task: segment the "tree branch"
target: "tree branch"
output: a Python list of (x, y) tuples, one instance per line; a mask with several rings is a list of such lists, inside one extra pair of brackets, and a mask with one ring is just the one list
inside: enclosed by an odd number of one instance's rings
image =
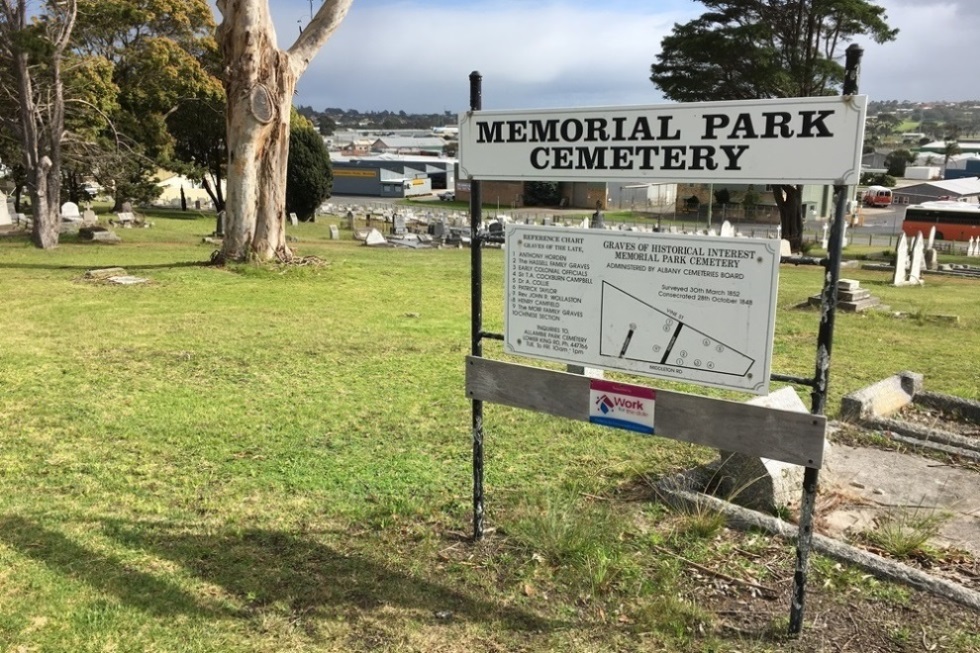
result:
[(314, 17), (287, 52), (291, 69), (296, 79), (303, 74), (314, 56), (326, 42), (343, 20), (354, 0), (325, 0)]

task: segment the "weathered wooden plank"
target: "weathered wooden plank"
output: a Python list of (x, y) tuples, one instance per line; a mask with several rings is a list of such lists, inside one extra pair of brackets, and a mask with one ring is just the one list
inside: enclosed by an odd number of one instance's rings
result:
[[(706, 446), (816, 468), (822, 466), (826, 421), (825, 417), (719, 399), (657, 389), (654, 424), (656, 435)], [(579, 375), (476, 357), (467, 357), (466, 362), (466, 391), (469, 398), (521, 408), (582, 421), (590, 421), (589, 401), (592, 379)]]

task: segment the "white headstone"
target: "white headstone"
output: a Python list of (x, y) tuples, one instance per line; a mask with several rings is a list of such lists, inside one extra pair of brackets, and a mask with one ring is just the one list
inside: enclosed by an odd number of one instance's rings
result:
[(792, 254), (791, 244), (790, 244), (789, 240), (781, 239), (780, 242), (780, 256), (791, 256)]
[(826, 251), (828, 247), (828, 235), (829, 227), (827, 223), (825, 222), (822, 229), (821, 244), (821, 248)]
[(733, 225), (729, 221), (725, 220), (722, 224), (720, 234), (723, 237), (735, 237), (735, 231)]
[(895, 268), (893, 276), (892, 285), (899, 286), (906, 285), (907, 281), (907, 271), (909, 260), (909, 251), (907, 238), (904, 232), (900, 237), (896, 251), (896, 259)]
[(331, 225), (330, 230), (331, 240), (339, 240), (340, 236), (339, 229), (337, 225)]
[(70, 221), (77, 221), (81, 220), (81, 216), (78, 205), (72, 202), (67, 202), (62, 205), (60, 210), (62, 219)]
[(967, 251), (967, 257), (975, 257), (977, 254), (977, 241), (978, 239), (971, 237), (968, 244)]
[(12, 225), (12, 222), (5, 195), (0, 191), (0, 226)]
[(841, 244), (842, 248), (846, 248), (849, 244), (847, 231), (848, 225), (847, 221), (842, 222), (842, 233)]
[(384, 245), (387, 244), (387, 241), (381, 233), (381, 232), (376, 229), (371, 229), (368, 233), (365, 239), (365, 245), (372, 246)]
[(934, 245), (936, 230), (934, 224), (930, 229), (927, 240), (926, 249), (933, 249)]
[(922, 280), (924, 264), (923, 238), (920, 231), (914, 238), (911, 247), (911, 261), (908, 279), (910, 284), (921, 284)]
[(707, 235), (710, 236), (717, 236), (717, 234), (713, 228), (709, 229), (708, 228)]

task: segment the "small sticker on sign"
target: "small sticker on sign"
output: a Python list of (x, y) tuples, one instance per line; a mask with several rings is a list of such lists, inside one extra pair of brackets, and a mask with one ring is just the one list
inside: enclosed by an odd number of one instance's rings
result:
[(648, 434), (655, 434), (654, 417), (656, 390), (649, 388), (595, 379), (590, 382), (590, 422)]

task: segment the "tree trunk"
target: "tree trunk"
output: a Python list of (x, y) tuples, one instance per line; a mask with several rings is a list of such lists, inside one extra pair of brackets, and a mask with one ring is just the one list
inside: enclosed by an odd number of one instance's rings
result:
[(326, 0), (288, 52), (278, 49), (267, 0), (218, 0), (217, 7), (223, 17), (217, 33), (225, 66), (226, 114), (228, 159), (225, 233), (220, 258), (225, 261), (248, 261), (289, 260), (293, 255), (285, 241), (285, 189), (289, 142), (290, 111), (296, 83), (315, 54), (346, 15), (352, 0)]
[[(61, 144), (64, 133), (64, 90), (61, 74), (62, 57), (74, 25), (77, 7), (74, 0), (58, 3), (57, 13), (48, 14), (53, 35), (47, 67), (31, 66), (29, 53), (19, 41), (10, 38), (12, 34), (27, 31), (27, 4), (21, 1), (15, 6), (5, 2), (6, 19), (4, 37), (16, 44), (11, 48), (12, 66), (17, 88), (19, 114), (15, 125), (22, 148), (27, 190), (32, 202), (33, 225), (31, 241), (39, 248), (48, 249), (57, 247), (60, 233), (60, 194), (62, 181)], [(36, 79), (35, 74), (45, 77)]]
[(251, 12), (243, 11), (239, 20), (232, 24), (222, 23), (221, 40), (225, 61), (235, 62), (226, 70), (228, 156), (229, 160), (225, 233), (221, 254), (225, 261), (247, 261), (289, 260), (292, 254), (285, 241), (285, 174), (288, 155), (290, 110), (295, 84), (290, 68), (287, 54), (277, 48), (271, 17), (263, 6)]
[(773, 187), (773, 195), (780, 214), (781, 238), (789, 241), (791, 250), (796, 253), (802, 251), (803, 237), (803, 212), (802, 201), (803, 185), (778, 185)]

